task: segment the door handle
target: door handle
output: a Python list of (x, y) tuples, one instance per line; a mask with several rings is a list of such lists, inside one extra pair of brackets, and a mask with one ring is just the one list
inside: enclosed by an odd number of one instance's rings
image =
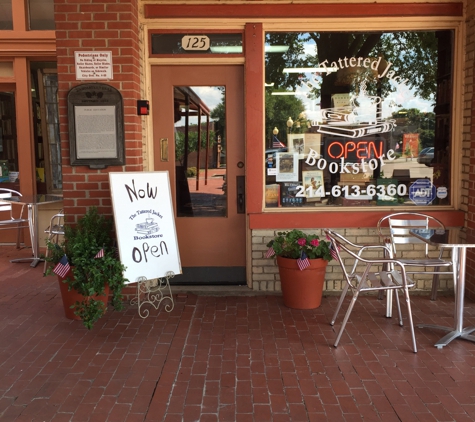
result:
[(236, 176), (236, 181), (237, 203), (237, 214), (241, 214), (245, 213), (245, 176)]
[(168, 138), (161, 138), (160, 141), (160, 151), (161, 161), (164, 162), (168, 162), (169, 158), (168, 157)]

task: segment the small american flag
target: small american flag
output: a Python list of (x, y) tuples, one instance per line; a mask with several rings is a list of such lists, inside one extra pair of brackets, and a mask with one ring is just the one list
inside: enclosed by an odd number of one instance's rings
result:
[(70, 270), (70, 266), (66, 253), (57, 264), (54, 268), (53, 271), (54, 273), (63, 278), (64, 278), (69, 271)]
[(100, 258), (104, 257), (104, 250), (102, 247), (101, 250), (96, 254), (94, 258)]
[(275, 252), (272, 246), (270, 246), (270, 247), (266, 253), (265, 256), (267, 258), (269, 258), (275, 255)]
[(284, 148), (287, 146), (281, 142), (278, 139), (274, 134), (273, 141), (273, 148)]
[[(330, 253), (332, 258), (336, 260), (338, 260), (338, 256), (337, 252), (334, 247), (332, 242), (332, 244), (330, 246)], [(340, 251), (340, 247), (338, 245), (338, 251)]]
[(301, 271), (305, 269), (311, 265), (309, 260), (306, 254), (302, 251), (302, 252), (301, 256), (297, 259), (297, 264), (299, 268)]

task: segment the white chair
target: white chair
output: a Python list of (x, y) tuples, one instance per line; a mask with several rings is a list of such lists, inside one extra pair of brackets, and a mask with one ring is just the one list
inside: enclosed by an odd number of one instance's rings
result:
[[(431, 300), (436, 300), (439, 286), (439, 274), (451, 274), (453, 277), (453, 266), (451, 260), (443, 259), (443, 249), (440, 250), (437, 257), (429, 255), (429, 245), (421, 240), (410, 234), (410, 229), (425, 229), (432, 228), (445, 230), (444, 224), (434, 217), (425, 214), (413, 212), (401, 212), (388, 215), (380, 219), (377, 224), (377, 229), (382, 241), (391, 246), (391, 257), (399, 260), (407, 267), (419, 267), (419, 269), (407, 269), (407, 274), (433, 274)], [(402, 258), (400, 251), (397, 250), (397, 245), (409, 245), (412, 244), (424, 244), (424, 255), (417, 259)]]
[[(52, 216), (50, 222), (49, 226), (43, 232), (48, 235), (46, 241), (51, 242), (58, 244), (60, 236), (64, 236), (64, 214), (62, 209), (60, 212)], [(49, 254), (49, 249), (46, 247), (45, 258), (47, 258)], [(44, 266), (44, 273), (46, 272), (47, 266), (47, 262), (45, 259)]]
[[(409, 288), (413, 287), (414, 283), (411, 279), (407, 277), (404, 264), (395, 259), (382, 258), (378, 257), (390, 252), (386, 245), (357, 245), (336, 232), (325, 228), (326, 237), (331, 241), (332, 255), (339, 263), (343, 273), (345, 284), (331, 322), (333, 326), (349, 289), (353, 295), (334, 344), (337, 347), (359, 295), (364, 292), (377, 291), (395, 291), (399, 317), (399, 325), (403, 326), (401, 310), (399, 299), (397, 292), (402, 289), (406, 302), (414, 352), (416, 353), (417, 349), (409, 295)], [(363, 255), (368, 255), (367, 259)]]
[(20, 247), (22, 236), (22, 229), (26, 228), (30, 228), (30, 238), (32, 234), (32, 230), (28, 207), (26, 204), (22, 204), (17, 207), (12, 206), (14, 202), (20, 202), (22, 194), (17, 191), (5, 188), (0, 188), (0, 230), (13, 229), (17, 229), (17, 239), (16, 246), (18, 250)]

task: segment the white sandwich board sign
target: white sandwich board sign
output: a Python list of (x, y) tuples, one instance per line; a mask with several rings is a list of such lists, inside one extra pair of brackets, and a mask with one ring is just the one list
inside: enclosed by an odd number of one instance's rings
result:
[(126, 268), (125, 277), (132, 283), (145, 279), (150, 280), (167, 276), (167, 273), (172, 272), (176, 275), (182, 273), (175, 226), (175, 221), (170, 188), (169, 175), (167, 171), (158, 172), (113, 172), (109, 173), (115, 224), (121, 261)]

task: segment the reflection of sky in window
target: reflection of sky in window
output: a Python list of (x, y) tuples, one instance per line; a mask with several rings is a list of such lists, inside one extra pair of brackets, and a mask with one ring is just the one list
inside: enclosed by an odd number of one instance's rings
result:
[[(190, 88), (197, 94), (205, 105), (209, 108), (210, 112), (217, 106), (221, 103), (223, 96), (223, 92), (219, 90), (218, 86), (191, 86)], [(175, 127), (184, 126), (185, 122), (185, 118), (182, 116), (181, 120), (175, 123)], [(190, 116), (189, 122), (196, 125), (198, 120), (196, 116)], [(203, 116), (201, 121), (205, 121), (205, 117)]]
[[(387, 118), (400, 109), (409, 109), (413, 108), (417, 109), (421, 112), (433, 112), (435, 101), (434, 95), (430, 100), (425, 100), (415, 95), (415, 89), (410, 89), (404, 84), (399, 84), (390, 80), (390, 82), (393, 92), (383, 98), (382, 107), (382, 117)], [(308, 82), (296, 87), (295, 94), (304, 104), (307, 117), (310, 120), (321, 121), (320, 108), (320, 97), (316, 98), (312, 98), (310, 94), (312, 87), (320, 87), (322, 82), (322, 77), (325, 77), (326, 72), (318, 73), (305, 72), (305, 78)], [(304, 60), (308, 57), (313, 57), (316, 53), (316, 45), (314, 39), (310, 39), (305, 41), (303, 48), (303, 53), (298, 56), (299, 60)], [(267, 53), (270, 54), (283, 54), (281, 53)], [(272, 83), (272, 81), (267, 82)]]

